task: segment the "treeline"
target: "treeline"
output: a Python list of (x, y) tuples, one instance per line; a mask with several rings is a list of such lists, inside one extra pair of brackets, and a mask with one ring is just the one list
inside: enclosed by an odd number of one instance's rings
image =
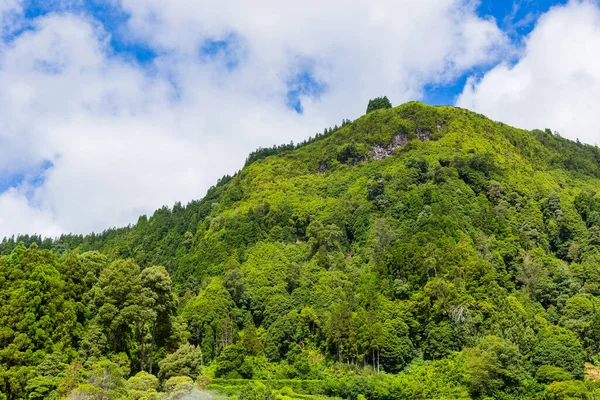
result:
[(352, 123), (352, 121), (348, 119), (343, 119), (341, 125), (341, 126), (336, 125), (333, 127), (325, 128), (323, 133), (316, 133), (314, 137), (310, 137), (300, 143), (295, 144), (292, 142), (288, 144), (274, 145), (270, 148), (260, 148), (250, 153), (246, 160), (244, 167), (246, 167), (256, 161), (270, 156), (288, 153), (294, 150), (312, 143), (319, 140), (327, 137), (342, 128)]
[(174, 374), (167, 354), (176, 350), (186, 341), (185, 323), (177, 314), (177, 300), (168, 274), (163, 267), (150, 267), (142, 270), (131, 260), (117, 260), (108, 264), (106, 256), (96, 252), (74, 252), (61, 257), (32, 243), (28, 249), (21, 242), (9, 256), (0, 258), (0, 317), (2, 333), (0, 339), (0, 390), (9, 399), (37, 399), (60, 398), (73, 393), (74, 398), (118, 397), (127, 392), (124, 381), (132, 371), (160, 372), (160, 376), (164, 381)]

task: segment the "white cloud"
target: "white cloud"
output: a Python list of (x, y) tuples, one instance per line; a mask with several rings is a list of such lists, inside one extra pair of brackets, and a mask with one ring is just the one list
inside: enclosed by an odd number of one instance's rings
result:
[(565, 6), (556, 7), (540, 18), (531, 34), (526, 40), (522, 55), (514, 66), (502, 64), (487, 72), (480, 81), (470, 78), (456, 105), (477, 111), (504, 122), (528, 129), (537, 129), (551, 128), (572, 139), (579, 139), (592, 144), (600, 142), (600, 70), (600, 8), (597, 2), (587, 1), (572, 1)]
[[(127, 33), (147, 42), (161, 53), (149, 69), (111, 54), (108, 33), (93, 19), (67, 13), (48, 15), (33, 22), (34, 28), (0, 46), (0, 175), (7, 176), (24, 171), (32, 175), (46, 159), (54, 165), (43, 173), (44, 183), (34, 188), (25, 183), (0, 195), (0, 235), (25, 232), (53, 235), (59, 232), (90, 232), (134, 222), (140, 214), (151, 212), (162, 205), (199, 198), (222, 175), (240, 169), (248, 153), (259, 146), (302, 140), (323, 128), (363, 114), (368, 98), (386, 93), (396, 104), (420, 95), (424, 84), (444, 81), (479, 64), (493, 62), (508, 43), (493, 21), (476, 18), (473, 6), (461, 1), (439, 0), (417, 1), (312, 1), (295, 3), (259, 0), (249, 5), (245, 2), (122, 0), (122, 6), (132, 14)], [(328, 89), (319, 99), (303, 97), (304, 114), (299, 115), (285, 105), (286, 81), (307, 66)], [(233, 37), (241, 58), (238, 68), (227, 70), (219, 60), (203, 61), (199, 49), (207, 38), (220, 39)]]
[(0, 4), (0, 14), (2, 17), (6, 16), (10, 13), (20, 13), (22, 5), (21, 4), (21, 0), (3, 0)]
[[(0, 36), (8, 33), (15, 29), (20, 16), (22, 12), (22, 0), (0, 0)], [(0, 42), (0, 52), (2, 48), (1, 41)]]
[(133, 32), (160, 48), (193, 56), (204, 39), (208, 37), (222, 37), (232, 31), (244, 38), (249, 50), (248, 61), (243, 71), (248, 81), (254, 81), (259, 76), (270, 85), (282, 80), (276, 74), (286, 73), (297, 57), (315, 60), (316, 75), (331, 85), (330, 102), (324, 106), (353, 113), (362, 111), (366, 97), (389, 93), (394, 101), (401, 102), (419, 95), (424, 83), (448, 79), (475, 65), (496, 60), (500, 49), (506, 49), (506, 39), (493, 20), (485, 20), (475, 16), (475, 3), (457, 0), (396, 1), (382, 0), (356, 0), (352, 1), (330, 0), (309, 0), (301, 2), (279, 2), (271, 0), (259, 0), (249, 3), (243, 0), (233, 0), (225, 2), (186, 0), (120, 0), (121, 5), (133, 16), (129, 22)]
[(4, 234), (9, 235), (15, 232), (24, 232), (33, 233), (42, 232), (46, 235), (51, 236), (58, 236), (61, 232), (60, 226), (44, 211), (34, 207), (30, 207), (26, 197), (21, 193), (14, 189), (9, 189), (0, 196), (0, 224)]

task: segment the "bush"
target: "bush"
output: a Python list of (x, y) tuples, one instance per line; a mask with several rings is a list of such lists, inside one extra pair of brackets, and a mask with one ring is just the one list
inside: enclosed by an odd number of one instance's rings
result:
[(245, 386), (238, 398), (240, 400), (274, 400), (275, 396), (270, 388), (264, 384), (260, 382), (254, 382)]
[(129, 392), (129, 395), (132, 400), (151, 400), (158, 399), (158, 394), (157, 390), (159, 385), (158, 378), (144, 371), (141, 371), (134, 376), (128, 379), (126, 386)]
[(194, 389), (194, 384), (192, 379), (187, 376), (176, 376), (171, 378), (165, 383), (164, 387), (165, 391), (171, 393), (188, 392)]

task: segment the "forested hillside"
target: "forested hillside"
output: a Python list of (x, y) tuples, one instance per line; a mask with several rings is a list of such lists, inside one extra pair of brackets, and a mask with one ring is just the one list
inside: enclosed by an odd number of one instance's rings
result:
[(158, 209), (151, 217), (141, 216), (135, 225), (85, 236), (67, 235), (52, 240), (29, 235), (5, 239), (0, 246), (0, 390), (7, 399), (140, 399), (179, 398), (196, 386), (243, 399), (338, 397), (352, 399), (599, 399), (600, 354), (600, 176), (600, 149), (561, 138), (549, 130), (523, 131), (460, 108), (428, 106), (414, 102), (394, 108), (377, 109), (352, 122), (347, 121), (299, 145), (286, 145), (253, 152), (242, 171), (220, 180), (200, 201)]

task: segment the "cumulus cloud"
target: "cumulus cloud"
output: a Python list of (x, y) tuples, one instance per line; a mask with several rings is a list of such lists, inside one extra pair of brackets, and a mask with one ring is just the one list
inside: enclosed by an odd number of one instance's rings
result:
[(14, 189), (9, 189), (0, 196), (0, 207), (2, 211), (0, 214), (0, 225), (6, 234), (14, 232), (43, 232), (50, 237), (60, 235), (61, 230), (56, 221), (52, 220), (48, 214), (37, 208), (29, 206), (27, 199), (23, 194)]
[[(501, 51), (506, 51), (506, 39), (493, 20), (476, 16), (475, 2), (447, 0), (405, 1), (373, 0), (365, 1), (308, 0), (303, 2), (278, 2), (270, 0), (256, 0), (250, 8), (245, 0), (234, 0), (226, 2), (180, 0), (120, 0), (121, 6), (131, 14), (129, 24), (131, 31), (161, 50), (194, 56), (205, 39), (226, 37), (232, 33), (241, 38), (248, 51), (246, 63), (243, 69), (244, 79), (253, 82), (260, 76), (261, 81), (275, 88), (281, 81), (281, 76), (291, 74), (298, 65), (309, 63), (315, 77), (329, 84), (330, 91), (324, 105), (322, 98), (318, 107), (327, 107), (327, 114), (339, 109), (356, 114), (362, 110), (366, 97), (387, 93), (398, 103), (419, 96), (425, 83), (446, 81), (474, 66), (495, 61)], [(337, 117), (344, 117), (338, 110)]]
[[(19, 18), (22, 13), (22, 0), (2, 0), (0, 3), (0, 37), (7, 34), (15, 29), (18, 25)], [(0, 50), (1, 48), (1, 41), (0, 43)]]
[(515, 65), (501, 64), (490, 70), (480, 79), (470, 78), (456, 105), (480, 112), (498, 120), (527, 129), (539, 129), (550, 128), (558, 131), (561, 135), (593, 144), (600, 142), (600, 51), (600, 8), (597, 1), (571, 1), (567, 5), (553, 8), (539, 19), (534, 29), (526, 40), (522, 54)]
[[(158, 56), (148, 65), (139, 64), (112, 51), (110, 31), (86, 12), (65, 12), (49, 14), (27, 22), (29, 29), (1, 43), (0, 53), (0, 177), (21, 174), (36, 176), (0, 194), (0, 235), (22, 232), (54, 235), (60, 232), (87, 232), (135, 222), (140, 214), (148, 213), (161, 206), (200, 198), (221, 175), (239, 170), (247, 154), (259, 146), (302, 140), (327, 126), (361, 115), (369, 97), (386, 94), (396, 103), (421, 96), (424, 84), (446, 82), (478, 65), (493, 63), (509, 44), (493, 20), (477, 18), (473, 3), (447, 0), (407, 1), (308, 1), (300, 4), (261, 0), (249, 7), (247, 2), (115, 0), (111, 4), (130, 14), (127, 25), (119, 28), (131, 39), (152, 49)], [(301, 115), (289, 106), (301, 101)], [(16, 0), (11, 15), (18, 15)]]

